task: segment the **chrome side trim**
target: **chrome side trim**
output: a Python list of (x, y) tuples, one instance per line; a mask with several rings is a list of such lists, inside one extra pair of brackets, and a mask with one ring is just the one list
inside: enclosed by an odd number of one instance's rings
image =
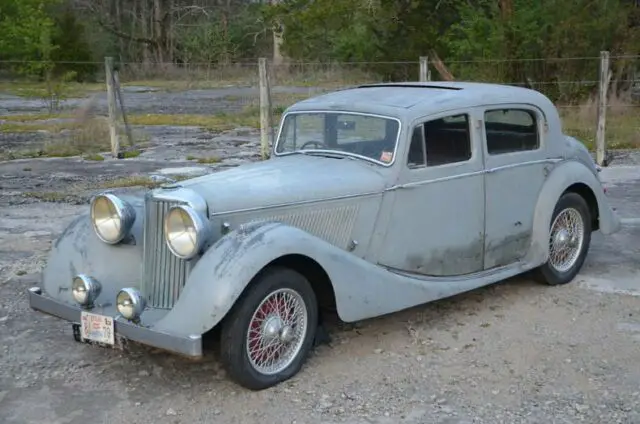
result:
[(224, 211), (220, 212), (211, 212), (210, 218), (232, 214), (274, 209), (285, 207), (297, 206), (304, 205), (341, 200), (375, 196), (379, 195), (383, 192), (364, 192), (366, 193), (361, 193), (338, 196), (316, 199), (306, 200), (295, 202), (281, 203), (268, 206), (261, 206), (249, 208)]
[(561, 158), (547, 158), (545, 159), (536, 160), (532, 161), (520, 162), (490, 168), (485, 171), (487, 173), (493, 173), (501, 170), (514, 168), (531, 165), (547, 163), (557, 163), (565, 160)]
[(430, 184), (434, 183), (447, 181), (469, 177), (479, 175), (485, 174), (487, 171), (481, 170), (482, 171), (477, 171), (459, 174), (427, 180), (423, 180), (409, 183), (401, 184), (392, 186), (384, 191), (392, 191), (398, 189), (403, 189), (421, 186)]
[[(447, 181), (479, 175), (494, 173), (501, 170), (510, 169), (524, 166), (547, 163), (558, 163), (564, 161), (564, 159), (554, 158), (548, 158), (550, 159), (534, 160), (535, 161), (520, 162), (513, 164), (504, 165), (484, 170), (470, 172), (432, 179), (396, 185), (389, 187), (384, 191), (389, 191), (420, 186), (440, 182)], [(419, 168), (423, 170), (427, 168)]]

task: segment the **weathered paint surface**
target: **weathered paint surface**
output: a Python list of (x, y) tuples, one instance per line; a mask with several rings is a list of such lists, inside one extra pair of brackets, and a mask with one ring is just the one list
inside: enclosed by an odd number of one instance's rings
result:
[[(217, 240), (195, 263), (177, 303), (171, 311), (151, 309), (143, 313), (142, 324), (166, 332), (188, 335), (206, 332), (223, 318), (254, 276), (271, 261), (286, 254), (305, 255), (319, 263), (329, 275), (336, 295), (338, 313), (345, 322), (386, 314), (489, 284), (522, 272), (546, 262), (548, 251), (548, 233), (552, 211), (563, 190), (577, 182), (592, 189), (598, 204), (601, 232), (608, 235), (620, 229), (620, 222), (607, 201), (588, 153), (580, 143), (562, 134), (559, 117), (552, 103), (539, 93), (525, 89), (462, 83), (435, 83), (429, 85), (458, 87), (461, 91), (438, 88), (409, 88), (377, 87), (336, 93), (296, 104), (291, 110), (336, 109), (341, 107), (367, 113), (384, 113), (401, 118), (402, 126), (395, 164), (386, 168), (357, 160), (294, 155), (231, 169), (182, 183), (198, 193), (207, 202), (212, 226), (219, 229), (223, 222), (231, 222), (233, 231)], [(406, 167), (406, 157), (413, 123), (466, 108), (475, 120), (480, 119), (485, 104), (513, 104), (514, 99), (538, 107), (546, 129), (542, 150), (488, 159), (479, 127), (473, 126), (473, 160), (454, 166), (446, 166), (410, 172)], [(143, 205), (141, 199), (130, 199), (137, 213), (130, 240), (115, 246), (103, 244), (94, 234), (86, 214), (72, 223), (55, 245), (43, 277), (46, 294), (72, 304), (69, 287), (73, 274), (86, 273), (98, 279), (104, 287), (96, 312), (114, 314), (114, 297), (121, 287), (138, 287), (142, 257)], [(343, 227), (329, 231), (338, 210), (343, 212)], [(353, 240), (360, 242), (352, 253), (344, 248)], [(369, 94), (379, 101), (361, 102)], [(461, 212), (465, 219), (456, 220)]]
[(171, 311), (161, 320), (156, 323), (155, 328), (168, 332), (193, 333), (206, 331), (219, 322), (233, 305), (251, 279), (264, 265), (281, 256), (291, 254), (300, 254), (312, 258), (325, 269), (332, 282), (336, 297), (338, 314), (345, 321), (354, 321), (386, 314), (476, 288), (526, 270), (520, 265), (473, 278), (459, 278), (445, 279), (402, 275), (371, 263), (312, 236), (298, 228), (276, 223), (249, 226), (246, 231), (238, 230), (230, 233), (215, 244), (196, 265), (179, 300)]

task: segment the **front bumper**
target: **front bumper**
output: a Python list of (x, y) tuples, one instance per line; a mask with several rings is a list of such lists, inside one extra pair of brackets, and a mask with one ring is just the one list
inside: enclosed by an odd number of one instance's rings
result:
[[(201, 335), (196, 335), (184, 336), (164, 333), (126, 321), (122, 317), (118, 316), (114, 318), (114, 327), (115, 335), (126, 339), (194, 358), (202, 357), (202, 340)], [(68, 321), (75, 324), (80, 323), (82, 308), (71, 306), (44, 295), (39, 287), (33, 287), (29, 289), (29, 303), (31, 308), (42, 312)]]

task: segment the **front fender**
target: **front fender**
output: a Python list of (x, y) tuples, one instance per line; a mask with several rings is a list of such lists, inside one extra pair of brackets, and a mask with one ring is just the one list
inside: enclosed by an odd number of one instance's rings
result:
[(110, 245), (103, 242), (96, 236), (91, 224), (89, 212), (85, 212), (72, 221), (54, 243), (43, 272), (43, 288), (48, 295), (60, 301), (71, 304), (75, 304), (71, 296), (70, 286), (73, 277), (78, 274), (87, 274), (97, 279), (102, 284), (102, 291), (97, 300), (98, 305), (115, 304), (115, 297), (118, 291), (125, 285), (137, 287), (140, 275), (140, 266), (142, 262), (143, 242), (143, 201), (136, 198), (125, 198), (135, 208), (136, 216), (131, 232), (131, 237), (116, 245)]
[(338, 315), (343, 321), (351, 322), (387, 314), (477, 288), (491, 282), (489, 277), (478, 279), (457, 278), (446, 280), (439, 278), (413, 278), (393, 272), (339, 248), (298, 228), (280, 223), (261, 223), (231, 232), (216, 242), (199, 260), (192, 270), (180, 297), (172, 309), (153, 326), (156, 330), (182, 334), (203, 334), (219, 323), (233, 306), (249, 283), (260, 270), (277, 258), (291, 254), (304, 255), (316, 261), (328, 275), (334, 291)]
[(525, 261), (529, 263), (543, 263), (547, 261), (549, 252), (548, 237), (553, 211), (561, 195), (571, 186), (577, 183), (582, 183), (589, 187), (595, 196), (599, 213), (599, 221), (600, 231), (604, 234), (611, 234), (617, 232), (621, 227), (620, 219), (612, 208), (597, 177), (584, 164), (574, 161), (565, 161), (559, 163), (548, 176), (539, 195), (535, 210), (531, 247)]

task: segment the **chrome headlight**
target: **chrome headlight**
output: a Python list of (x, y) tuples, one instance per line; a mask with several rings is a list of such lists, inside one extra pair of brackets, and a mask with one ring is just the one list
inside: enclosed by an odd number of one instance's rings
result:
[(83, 275), (76, 275), (72, 281), (72, 296), (76, 302), (83, 306), (88, 306), (93, 304), (101, 292), (101, 286), (98, 281), (90, 277)]
[(131, 229), (135, 220), (135, 210), (130, 204), (123, 200), (112, 194), (101, 194), (93, 198), (91, 205), (91, 221), (97, 236), (104, 242), (110, 244), (116, 244), (126, 237)]
[(120, 290), (116, 297), (116, 307), (118, 312), (125, 318), (129, 320), (137, 319), (142, 313), (146, 305), (146, 301), (139, 291), (134, 288), (126, 288), (121, 290)]
[(191, 259), (203, 250), (210, 238), (211, 230), (208, 221), (192, 208), (184, 205), (179, 205), (171, 208), (165, 218), (164, 227), (165, 239), (168, 247), (174, 255), (182, 259)]

